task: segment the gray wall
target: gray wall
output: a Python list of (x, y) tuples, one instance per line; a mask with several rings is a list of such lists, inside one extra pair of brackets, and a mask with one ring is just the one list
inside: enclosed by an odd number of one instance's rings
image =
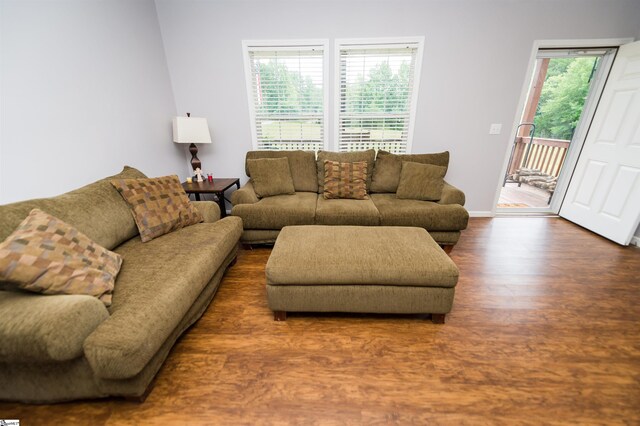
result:
[[(244, 39), (330, 38), (370, 37), (424, 35), (426, 39), (413, 148), (413, 152), (451, 151), (452, 159), (447, 179), (462, 188), (467, 194), (467, 208), (472, 211), (491, 211), (515, 116), (533, 43), (537, 39), (563, 39), (637, 37), (640, 20), (640, 1), (624, 0), (505, 0), (371, 1), (341, 0), (295, 1), (221, 0), (215, 1), (155, 0), (178, 111), (208, 118), (212, 132), (213, 144), (201, 147), (203, 169), (217, 176), (237, 176), (245, 178), (243, 167), (244, 153), (252, 148), (241, 44)], [(490, 123), (503, 123), (503, 133), (497, 136), (487, 135)]]
[(170, 120), (176, 112), (154, 2), (150, 0), (122, 1), (118, 0), (58, 1), (1, 0), (1, 84), (0, 203), (58, 194), (121, 170), (125, 164), (137, 167), (152, 176), (188, 171), (184, 147), (172, 143)]

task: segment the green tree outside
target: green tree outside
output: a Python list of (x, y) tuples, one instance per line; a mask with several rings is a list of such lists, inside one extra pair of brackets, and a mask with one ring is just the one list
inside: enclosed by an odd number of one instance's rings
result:
[(580, 118), (590, 86), (591, 78), (600, 58), (588, 57), (582, 58), (558, 58), (551, 59), (534, 120), (536, 127), (535, 137), (571, 140)]
[[(286, 65), (272, 61), (257, 64), (261, 91), (261, 103), (257, 112), (277, 116), (298, 115), (321, 112), (323, 107), (323, 90), (309, 77), (288, 69)], [(387, 62), (381, 62), (371, 69), (366, 77), (360, 76), (357, 82), (348, 86), (346, 96), (346, 113), (403, 113), (409, 109), (409, 95), (408, 90), (410, 75), (410, 67), (408, 62), (403, 62), (395, 74)], [(304, 138), (319, 139), (321, 124), (316, 120), (290, 120), (269, 121), (262, 124), (262, 133), (270, 139), (279, 140), (298, 139), (302, 134)], [(383, 131), (386, 138), (400, 137), (404, 122), (402, 118), (396, 119), (385, 118), (377, 120), (366, 120), (351, 129), (356, 132), (366, 129), (371, 131), (371, 140), (382, 138)]]
[(258, 63), (258, 74), (262, 82), (267, 82), (261, 86), (262, 103), (260, 107), (261, 112), (273, 114), (301, 114), (322, 111), (323, 99), (322, 89), (313, 83), (312, 79), (308, 76), (303, 77), (300, 73), (290, 71), (285, 65), (270, 61), (266, 63)]
[(397, 73), (395, 75), (387, 62), (381, 62), (371, 69), (367, 79), (361, 75), (356, 83), (349, 85), (346, 95), (346, 112), (353, 113), (398, 113), (405, 112), (408, 108), (409, 97), (408, 96), (409, 74), (410, 71), (408, 62), (403, 62), (400, 66)]

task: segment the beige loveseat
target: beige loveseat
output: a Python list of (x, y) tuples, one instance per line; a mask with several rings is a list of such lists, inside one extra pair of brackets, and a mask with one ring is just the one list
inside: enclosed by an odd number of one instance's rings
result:
[(111, 178), (145, 178), (138, 170), (127, 167), (120, 174), (53, 198), (33, 200), (0, 206), (0, 242), (8, 236), (33, 208), (38, 208), (74, 226), (99, 244), (123, 256), (122, 268), (116, 280), (112, 303), (108, 309), (98, 298), (82, 295), (44, 295), (13, 291), (0, 291), (0, 399), (30, 402), (52, 402), (83, 398), (96, 398), (110, 396), (143, 397), (178, 337), (201, 316), (214, 296), (224, 273), (235, 258), (242, 229), (241, 220), (233, 216), (221, 220), (218, 206), (212, 202), (199, 202), (195, 204), (204, 217), (204, 222), (178, 230), (145, 243), (141, 242), (135, 222), (127, 204), (109, 182)]
[[(377, 158), (373, 150), (348, 153), (334, 153), (321, 151), (316, 154), (310, 151), (249, 151), (245, 159), (288, 157), (296, 194), (271, 196), (260, 199), (255, 193), (251, 178), (243, 187), (232, 194), (232, 215), (242, 219), (244, 229), (241, 240), (244, 244), (259, 244), (274, 243), (282, 227), (293, 225), (345, 225), (368, 226), (408, 226), (425, 228), (439, 245), (449, 250), (456, 244), (460, 236), (460, 231), (466, 228), (469, 216), (464, 206), (465, 196), (462, 191), (445, 182), (440, 200), (436, 202), (397, 198), (394, 192), (375, 192), (376, 187), (381, 188), (385, 186), (370, 183), (371, 193), (368, 200), (338, 199), (324, 199), (322, 192), (324, 159), (345, 162), (365, 160), (374, 165), (370, 170), (369, 181), (377, 177), (381, 180), (387, 177), (374, 171), (381, 157), (390, 153), (378, 152)], [(449, 161), (449, 153), (398, 155), (399, 160), (447, 166)], [(251, 176), (245, 162), (247, 176)]]

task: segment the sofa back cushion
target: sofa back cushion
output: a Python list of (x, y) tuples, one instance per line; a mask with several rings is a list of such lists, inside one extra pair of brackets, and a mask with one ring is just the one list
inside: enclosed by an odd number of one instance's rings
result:
[(144, 174), (133, 168), (125, 166), (121, 173), (98, 181), (83, 187), (55, 197), (29, 200), (0, 206), (0, 241), (4, 241), (28, 215), (35, 207), (73, 226), (92, 240), (103, 247), (111, 250), (139, 233), (129, 207), (109, 181), (112, 179), (125, 178), (146, 178)]
[(322, 194), (324, 190), (325, 168), (325, 161), (333, 161), (342, 163), (367, 162), (367, 173), (366, 188), (368, 192), (369, 190), (371, 183), (373, 165), (375, 160), (375, 149), (369, 149), (371, 150), (359, 151), (343, 152), (319, 151), (317, 158), (317, 192)]
[(397, 155), (379, 155), (376, 159), (372, 177), (371, 192), (374, 193), (393, 193), (397, 190), (399, 183), (402, 167), (402, 159)]
[(400, 179), (400, 175), (403, 161), (440, 166), (445, 168), (445, 174), (449, 163), (449, 151), (439, 153), (425, 154), (393, 154), (383, 150), (379, 150), (375, 165), (372, 174), (372, 184), (370, 190), (373, 193), (392, 193), (396, 192)]
[(306, 192), (318, 192), (318, 184), (315, 159), (315, 153), (312, 151), (295, 150), (297, 151), (250, 151), (246, 153), (245, 169), (247, 176), (251, 177), (247, 161), (251, 159), (274, 158), (288, 158), (290, 170), (294, 185), (295, 191)]

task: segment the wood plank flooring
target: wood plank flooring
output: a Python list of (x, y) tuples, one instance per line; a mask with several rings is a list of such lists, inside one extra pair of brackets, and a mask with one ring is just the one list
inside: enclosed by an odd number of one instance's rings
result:
[(241, 252), (238, 262), (228, 273), (214, 301), (202, 319), (179, 341), (160, 373), (154, 390), (143, 404), (113, 400), (34, 406), (0, 403), (0, 418), (20, 418), (23, 425), (48, 424), (245, 424), (249, 425), (278, 424), (640, 424), (640, 248), (623, 248), (566, 221), (555, 218), (474, 218), (451, 254), (461, 273), (453, 309), (445, 325), (434, 325), (425, 317), (291, 314), (286, 322), (274, 322), (265, 300), (264, 269), (270, 250), (265, 248)]

